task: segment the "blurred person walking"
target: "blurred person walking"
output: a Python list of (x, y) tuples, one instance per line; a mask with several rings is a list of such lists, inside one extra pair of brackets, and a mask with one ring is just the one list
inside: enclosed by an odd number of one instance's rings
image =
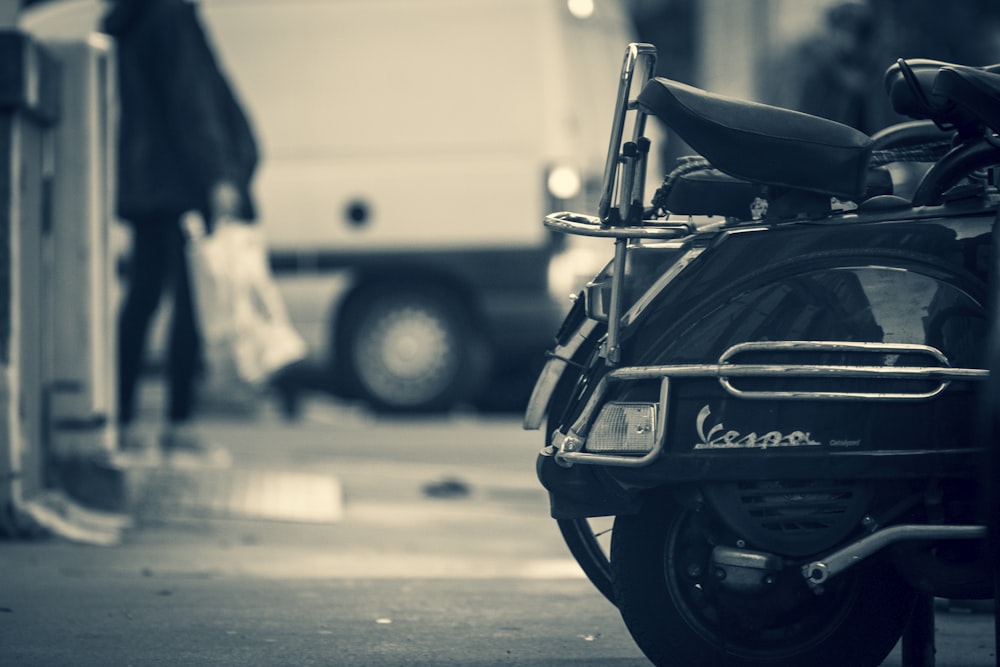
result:
[(881, 86), (881, 76), (887, 64), (879, 62), (876, 16), (867, 2), (849, 1), (833, 5), (826, 10), (822, 27), (791, 47), (771, 69), (764, 96), (767, 103), (830, 119), (847, 125), (871, 134), (885, 126)]
[(118, 417), (121, 451), (134, 452), (147, 449), (135, 426), (137, 387), (147, 350), (148, 331), (165, 287), (171, 291), (173, 311), (168, 343), (166, 424), (158, 442), (166, 455), (183, 452), (216, 457), (217, 453), (199, 438), (193, 426), (201, 349), (192, 298), (181, 219), (190, 210), (201, 214), (209, 231), (218, 219), (233, 218), (249, 222), (256, 218), (249, 186), (259, 158), (255, 139), (248, 119), (221, 70), (193, 3), (183, 0), (110, 0), (101, 28), (116, 41), (120, 103), (117, 172), (117, 215), (131, 225), (132, 245), (125, 296), (118, 321)]

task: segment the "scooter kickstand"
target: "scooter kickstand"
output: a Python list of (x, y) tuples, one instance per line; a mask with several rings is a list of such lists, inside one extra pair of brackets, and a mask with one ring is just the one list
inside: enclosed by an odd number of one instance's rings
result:
[(902, 667), (934, 667), (936, 650), (935, 643), (934, 597), (930, 594), (920, 593), (902, 637)]

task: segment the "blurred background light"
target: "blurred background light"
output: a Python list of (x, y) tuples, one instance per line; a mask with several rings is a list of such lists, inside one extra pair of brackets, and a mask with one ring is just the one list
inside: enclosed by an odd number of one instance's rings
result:
[(567, 0), (567, 8), (573, 16), (579, 19), (586, 19), (593, 15), (595, 9), (593, 0)]
[(565, 165), (559, 165), (552, 169), (549, 173), (547, 180), (547, 187), (551, 195), (556, 198), (565, 200), (574, 198), (580, 193), (582, 186), (582, 178), (579, 170), (573, 167)]

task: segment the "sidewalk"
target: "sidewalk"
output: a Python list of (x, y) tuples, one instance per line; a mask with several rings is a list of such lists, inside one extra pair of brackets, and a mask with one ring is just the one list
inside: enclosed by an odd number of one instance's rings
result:
[[(521, 431), (518, 416), (460, 415), (419, 419), (380, 419), (347, 405), (319, 397), (307, 404), (301, 422), (284, 422), (272, 405), (244, 415), (216, 410), (203, 419), (204, 433), (231, 451), (232, 466), (226, 469), (149, 467), (128, 472), (161, 480), (229, 479), (231, 489), (217, 494), (232, 499), (239, 480), (247, 480), (245, 496), (272, 499), (254, 506), (245, 499), (236, 504), (186, 506), (167, 489), (143, 484), (147, 504), (133, 506), (135, 526), (121, 531), (118, 543), (103, 547), (55, 537), (0, 542), (0, 666), (207, 665), (254, 667), (325, 665), (388, 667), (396, 665), (529, 665), (545, 667), (566, 664), (635, 667), (646, 664), (613, 608), (590, 585), (568, 553), (548, 512), (547, 497), (533, 475), (538, 433)], [(305, 495), (304, 479), (337, 481), (340, 517), (307, 515), (268, 517), (288, 496)], [(269, 485), (275, 478), (298, 482)]]
[[(339, 521), (342, 513), (342, 490), (337, 476), (300, 469), (286, 459), (315, 436), (306, 426), (311, 417), (293, 423), (281, 418), (271, 397), (224, 397), (208, 395), (201, 407), (197, 425), (199, 434), (216, 449), (212, 457), (187, 454), (164, 459), (157, 447), (165, 387), (156, 377), (147, 379), (141, 387), (138, 429), (150, 447), (147, 453), (123, 455), (114, 451), (110, 458), (98, 457), (61, 461), (55, 466), (60, 484), (32, 505), (31, 515), (48, 530), (67, 539), (106, 545), (118, 542), (120, 531), (138, 523), (176, 518), (236, 518), (282, 520), (326, 523)], [(311, 403), (327, 413), (338, 412), (348, 415), (353, 411), (325, 399)]]
[[(159, 465), (138, 465), (125, 469), (119, 489), (125, 513), (72, 517), (79, 523), (109, 537), (106, 542), (56, 538), (3, 545), (4, 566), (30, 568), (42, 561), (55, 571), (67, 567), (111, 573), (142, 570), (244, 575), (276, 578), (312, 576), (326, 578), (409, 576), (454, 577), (581, 578), (581, 573), (568, 554), (548, 513), (547, 496), (533, 474), (538, 433), (521, 431), (518, 415), (461, 415), (388, 420), (322, 395), (307, 401), (300, 421), (284, 421), (275, 404), (263, 404), (253, 411), (214, 408), (198, 422), (205, 437), (229, 450), (233, 462), (228, 467)], [(156, 384), (143, 388), (143, 404), (158, 405)]]

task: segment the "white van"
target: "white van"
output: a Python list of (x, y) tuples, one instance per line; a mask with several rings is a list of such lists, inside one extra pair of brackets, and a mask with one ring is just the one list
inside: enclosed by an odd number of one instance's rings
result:
[[(387, 409), (431, 409), (472, 400), (511, 371), (530, 373), (568, 305), (565, 292), (551, 294), (548, 266), (560, 246), (540, 222), (550, 210), (591, 210), (579, 199), (593, 196), (600, 184), (619, 66), (632, 29), (620, 0), (201, 0), (199, 9), (221, 60), (256, 127), (263, 159), (254, 190), (274, 266), (294, 321), (328, 369), (336, 390)], [(106, 4), (97, 0), (56, 0), (22, 11), (21, 28), (43, 40), (78, 40), (94, 29)]]

